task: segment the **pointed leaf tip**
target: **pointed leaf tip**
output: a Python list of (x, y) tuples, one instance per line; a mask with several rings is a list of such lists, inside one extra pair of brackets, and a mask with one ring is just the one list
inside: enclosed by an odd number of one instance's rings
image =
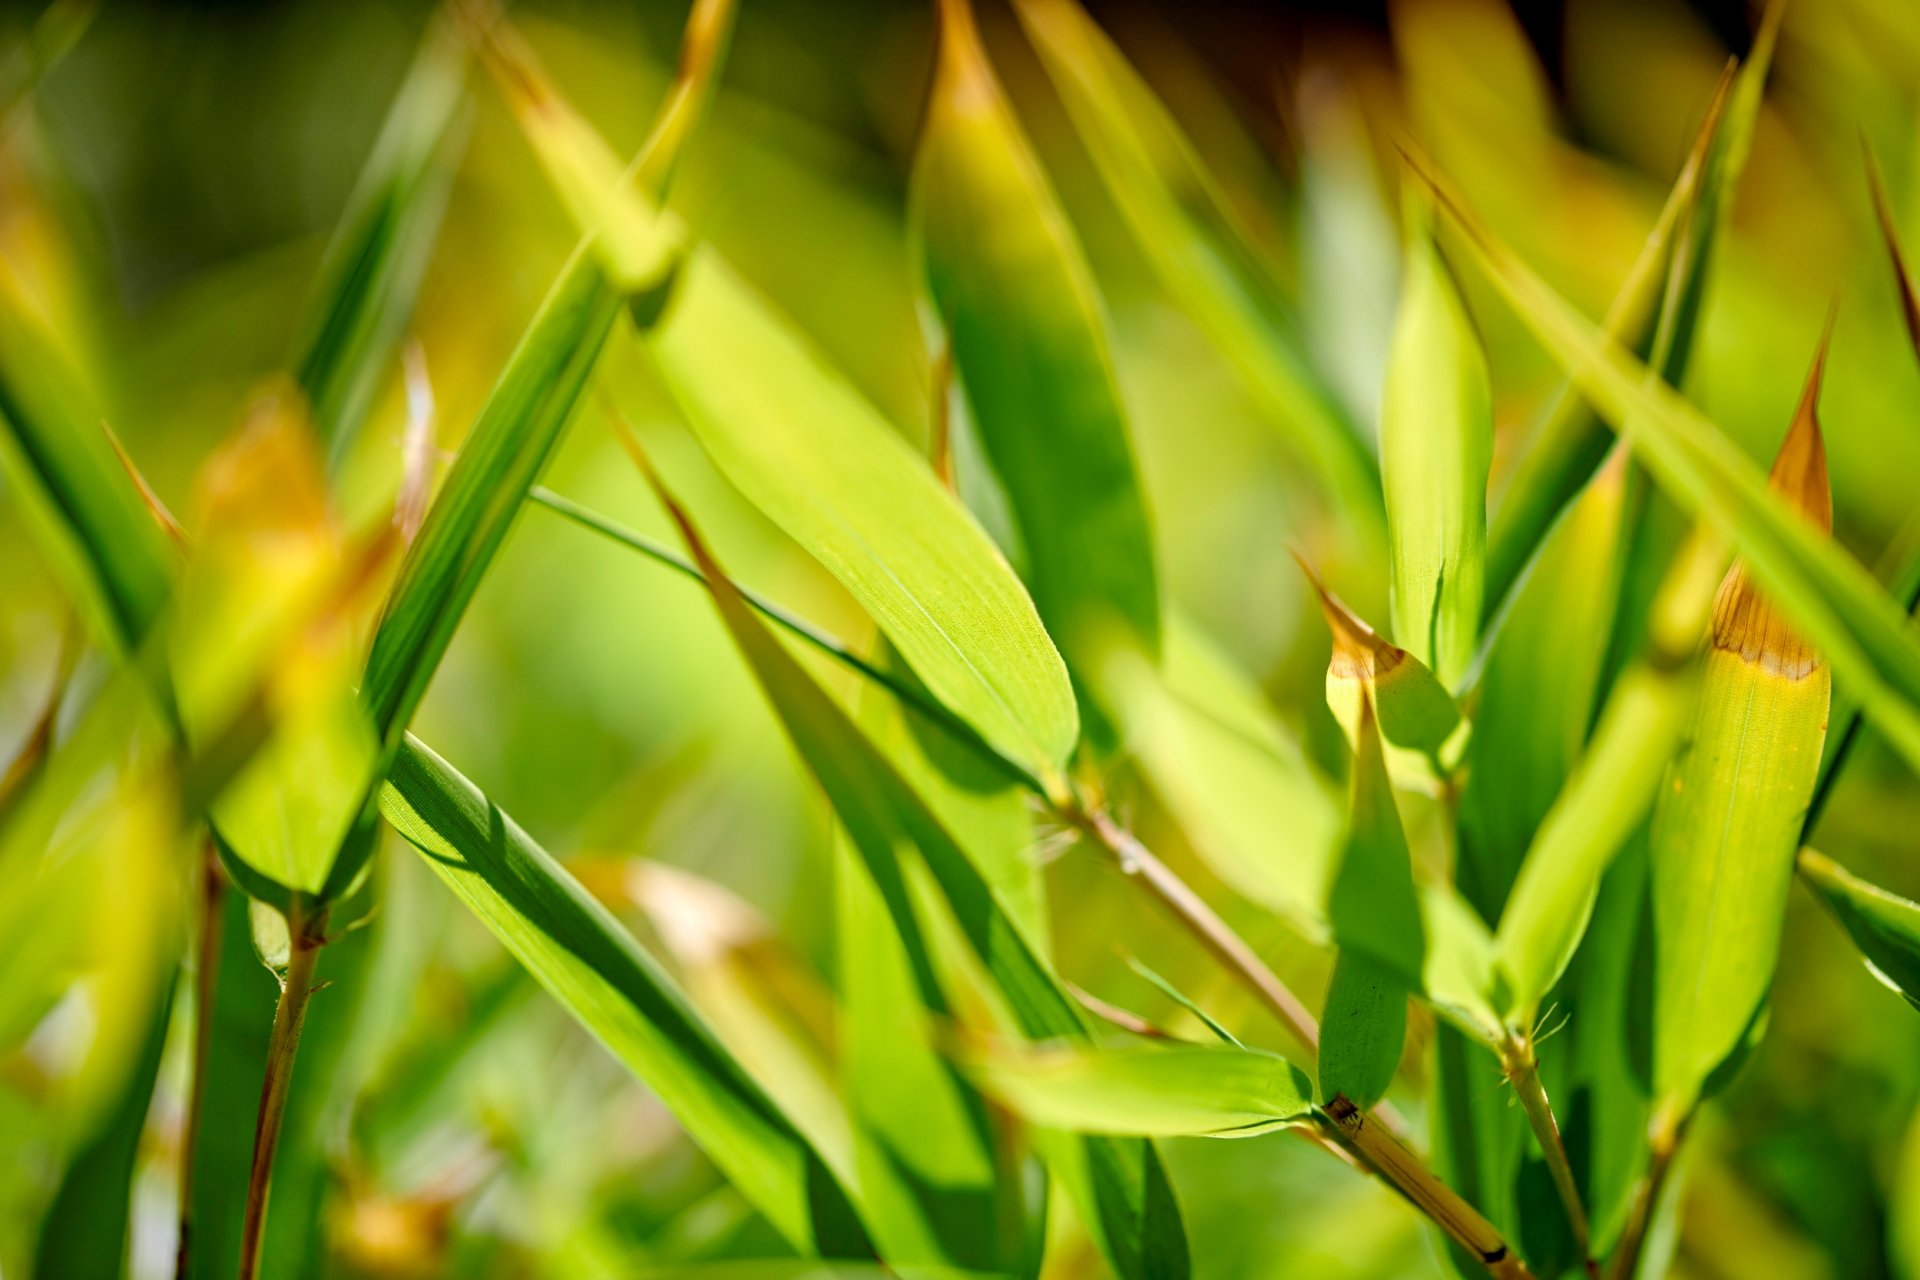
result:
[[(1743, 561), (1730, 570), (1715, 601), (1711, 640), (1716, 649), (1739, 654), (1745, 661), (1790, 679), (1803, 679), (1821, 665), (1821, 656), (1754, 585)], [(1769, 488), (1786, 500), (1823, 533), (1832, 533), (1832, 509), (1826, 452), (1817, 411), (1834, 319), (1831, 313), (1815, 355), (1793, 423), (1769, 471)]]
[(1876, 218), (1889, 255), (1908, 335), (1916, 353), (1920, 355), (1920, 301), (1897, 236), (1896, 221), (1880, 167), (1870, 144), (1863, 134), (1861, 140), (1864, 162)]

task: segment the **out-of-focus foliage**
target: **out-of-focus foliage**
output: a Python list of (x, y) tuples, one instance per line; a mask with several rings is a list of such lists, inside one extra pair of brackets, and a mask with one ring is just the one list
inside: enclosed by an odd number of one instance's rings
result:
[[(234, 1273), (280, 982), (312, 986), (272, 1170), (264, 1276), (880, 1275), (1298, 1277), (1584, 1274), (1581, 1241), (1609, 1275), (1920, 1278), (1919, 639), (1905, 619), (1920, 575), (1920, 336), (1897, 272), (1920, 252), (1920, 16), (1901, 1), (1407, 0), (1366, 8), (938, 0), (686, 0), (147, 6), (56, 0), (0, 10), (0, 1275), (174, 1275), (183, 1199), (193, 1223), (180, 1275)], [(1832, 540), (1765, 487), (1826, 321), (1833, 327), (1820, 397)], [(620, 439), (629, 432), (704, 541), (690, 548)], [(1759, 641), (1709, 640), (1714, 591), (1729, 584)]]

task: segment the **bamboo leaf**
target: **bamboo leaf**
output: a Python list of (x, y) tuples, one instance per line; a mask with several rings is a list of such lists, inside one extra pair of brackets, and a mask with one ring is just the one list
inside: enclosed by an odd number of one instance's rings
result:
[[(1088, 1039), (1077, 1007), (1041, 959), (973, 861), (858, 728), (767, 630), (715, 563), (686, 515), (656, 482), (656, 488), (708, 582), (716, 607), (803, 760), (836, 811), (887, 905), (895, 928), (912, 952), (934, 953), (923, 937), (940, 923), (922, 924), (911, 897), (917, 877), (930, 879), (974, 962), (1022, 1035), (1031, 1039)], [(1089, 1137), (1062, 1151), (1042, 1143), (1053, 1173), (1062, 1181), (1110, 1264), (1123, 1276), (1186, 1276), (1189, 1264), (1183, 1227), (1157, 1153), (1146, 1143)], [(930, 999), (952, 998), (929, 973), (918, 979)]]
[(1257, 687), (1212, 646), (1191, 622), (1177, 615), (1170, 621), (1162, 663), (1157, 667), (1136, 654), (1116, 654), (1103, 681), (1114, 693), (1129, 752), (1207, 866), (1241, 895), (1284, 917), (1311, 938), (1326, 935), (1325, 902), (1336, 864), (1344, 824), (1332, 784), (1308, 761), (1300, 745), (1266, 704)]
[(1035, 604), (1085, 682), (1103, 648), (1119, 633), (1155, 653), (1162, 625), (1151, 534), (1093, 275), (1037, 160), (1009, 109), (980, 42), (968, 0), (942, 3), (940, 51), (928, 116), (915, 160), (912, 197), (914, 231), (929, 292), (940, 317), (976, 431), (1012, 505)]
[(530, 488), (557, 443), (618, 314), (618, 302), (583, 255), (576, 255), (549, 293), (495, 384), (403, 564), (391, 589), (367, 661), (361, 697), (382, 740), (392, 742), (410, 720), (478, 584), (504, 540)]
[(636, 272), (634, 312), (655, 367), (714, 464), (752, 503), (828, 568), (869, 612), (930, 691), (1003, 752), (1043, 778), (1056, 775), (1078, 737), (1078, 717), (1066, 671), (1023, 588), (990, 540), (894, 429), (710, 248), (697, 247), (658, 265), (681, 240), (676, 222), (625, 181), (605, 144), (568, 108), (524, 50), (498, 39), (488, 45), (532, 142), (619, 281), (619, 260), (644, 261), (658, 268)]
[(1626, 451), (1620, 450), (1570, 506), (1566, 518), (1554, 527), (1491, 644), (1479, 681), (1473, 735), (1465, 750), (1466, 776), (1459, 807), (1460, 850), (1455, 874), (1462, 891), (1488, 922), (1497, 922), (1530, 844), (1578, 759), (1592, 723), (1616, 600), (1626, 476)]
[(451, 184), (451, 151), (458, 145), (465, 92), (465, 54), (447, 23), (431, 22), (415, 59), (397, 95), (326, 251), (290, 365), (333, 463), (337, 464), (355, 436), (410, 313), (436, 239)]
[(1395, 639), (1451, 688), (1460, 685), (1477, 647), (1485, 569), (1486, 489), (1492, 454), (1492, 402), (1484, 352), (1455, 282), (1432, 240), (1431, 210), (1424, 198), (1410, 187), (1409, 227), (1401, 296), (1388, 363), (1381, 421), (1381, 451), (1391, 558), (1391, 609)]
[[(1770, 986), (1802, 822), (1815, 783), (1826, 726), (1831, 676), (1824, 660), (1751, 580), (1745, 563), (1735, 563), (1717, 595), (1699, 705), (1687, 747), (1675, 762), (1655, 817), (1650, 844), (1655, 931), (1654, 1080), (1657, 1098), (1673, 1120), (1686, 1114), (1716, 1070), (1745, 1040)], [(1772, 490), (1794, 505), (1805, 525), (1825, 535), (1832, 520), (1825, 451), (1816, 414), (1823, 346), (1794, 423), (1771, 470)]]
[(1351, 789), (1351, 815), (1345, 851), (1329, 895), (1328, 912), (1335, 942), (1343, 952), (1356, 952), (1396, 975), (1409, 987), (1419, 987), (1425, 965), (1426, 943), (1409, 851), (1387, 774), (1381, 739), (1376, 727), (1371, 697), (1362, 693)]
[(1380, 736), (1393, 746), (1435, 758), (1463, 722), (1452, 696), (1428, 666), (1405, 649), (1387, 642), (1326, 588), (1303, 559), (1301, 565), (1315, 588), (1334, 643), (1326, 679), (1326, 699), (1354, 751), (1362, 751), (1363, 721), (1373, 721)]
[(1312, 1081), (1281, 1057), (1256, 1050), (1194, 1045), (1097, 1050), (1052, 1045), (1022, 1046), (997, 1044), (964, 1054), (963, 1066), (981, 1086), (1033, 1123), (1081, 1132), (1162, 1136), (1248, 1137), (1312, 1121)]
[[(1723, 72), (1690, 148), (1647, 241), (1615, 297), (1603, 324), (1605, 335), (1647, 361), (1670, 385), (1679, 386), (1689, 366), (1714, 250), (1745, 163), (1784, 5), (1771, 5), (1745, 64)], [(1494, 518), (1489, 539), (1486, 615), (1491, 620), (1507, 599), (1550, 528), (1599, 467), (1610, 444), (1605, 422), (1571, 381), (1557, 392), (1543, 421), (1517, 462)]]
[(1871, 972), (1915, 1007), (1920, 1009), (1920, 905), (1860, 879), (1813, 849), (1803, 849), (1798, 856), (1799, 872), (1847, 932)]
[(1570, 962), (1586, 928), (1601, 879), (1611, 861), (1651, 808), (1667, 763), (1682, 741), (1699, 674), (1693, 657), (1725, 558), (1715, 539), (1695, 537), (1685, 549), (1662, 584), (1647, 652), (1616, 680), (1585, 750), (1533, 837), (1499, 921), (1494, 945), (1510, 1024), (1528, 1026)]
[(1397, 1072), (1406, 1037), (1408, 989), (1403, 979), (1387, 967), (1367, 958), (1364, 953), (1343, 950), (1336, 959), (1322, 1016), (1318, 1069), (1319, 1097), (1344, 1096), (1363, 1109), (1371, 1107), (1383, 1097)]
[(1770, 495), (1756, 467), (1716, 426), (1597, 330), (1457, 206), (1451, 206), (1476, 259), (1534, 333), (1628, 441), (1666, 490), (1734, 541), (1757, 582), (1832, 665), (1834, 673), (1860, 691), (1870, 714), (1909, 762), (1920, 762), (1920, 638), (1909, 630), (1903, 613), (1859, 564), (1796, 517), (1780, 498)]
[(8, 274), (0, 273), (0, 442), (0, 464), (49, 557), (66, 580), (97, 634), (124, 657), (136, 652), (158, 618), (167, 599), (175, 563), (173, 553), (98, 423), (102, 420), (77, 372), (28, 309)]
[(466, 779), (417, 741), (405, 739), (380, 797), (381, 811), (442, 879), (556, 999), (655, 1091), (752, 1204), (798, 1250), (830, 1256), (861, 1256), (869, 1250), (842, 1187), (817, 1153), (725, 1050), (654, 959), (557, 863)]
[(1280, 427), (1323, 485), (1327, 501), (1368, 541), (1380, 536), (1381, 497), (1377, 469), (1363, 440), (1313, 371), (1284, 304), (1261, 266), (1261, 257), (1171, 115), (1075, 0), (1023, 0), (1014, 6), (1098, 171), (1140, 248), (1177, 304), (1187, 311), (1229, 361), (1256, 405)]

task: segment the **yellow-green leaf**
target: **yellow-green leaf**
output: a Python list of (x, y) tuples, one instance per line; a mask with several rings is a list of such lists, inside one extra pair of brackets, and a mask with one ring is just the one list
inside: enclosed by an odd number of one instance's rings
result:
[(1160, 632), (1160, 609), (1151, 534), (1093, 275), (1046, 178), (1009, 108), (982, 48), (967, 0), (942, 2), (940, 49), (927, 120), (915, 159), (912, 196), (914, 229), (928, 289), (945, 332), (973, 426), (1010, 502), (1034, 602), (1084, 682), (1105, 646), (1120, 638), (1157, 650)]
[(1434, 671), (1444, 685), (1457, 688), (1473, 658), (1477, 644), (1485, 570), (1485, 497), (1492, 452), (1491, 394), (1484, 352), (1458, 289), (1432, 239), (1431, 212), (1416, 186), (1409, 184), (1411, 211), (1401, 297), (1389, 359), (1382, 410), (1381, 448), (1391, 559), (1391, 611), (1395, 641)]
[[(1657, 1097), (1675, 1119), (1696, 1102), (1711, 1075), (1745, 1041), (1770, 986), (1802, 823), (1817, 774), (1826, 727), (1831, 677), (1824, 659), (1752, 580), (1744, 563), (1735, 563), (1716, 598), (1699, 706), (1687, 746), (1672, 768), (1655, 817), (1650, 844), (1654, 922), (1654, 1082)], [(1816, 416), (1820, 369), (1817, 363), (1798, 414), (1771, 472), (1773, 490), (1793, 503), (1807, 526), (1825, 535), (1832, 519), (1824, 446)]]

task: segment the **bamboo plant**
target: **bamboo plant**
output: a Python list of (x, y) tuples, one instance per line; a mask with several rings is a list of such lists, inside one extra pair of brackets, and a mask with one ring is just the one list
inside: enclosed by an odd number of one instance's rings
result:
[[(8, 556), (43, 568), (68, 614), (49, 679), (0, 783), (0, 1088), (24, 1116), (0, 1216), (0, 1269), (51, 1277), (494, 1273), (1187, 1277), (1250, 1267), (1214, 1203), (1307, 1232), (1312, 1210), (1188, 1181), (1199, 1139), (1261, 1139), (1262, 1160), (1344, 1188), (1414, 1248), (1364, 1274), (1647, 1277), (1686, 1272), (1727, 1103), (1775, 1028), (1775, 975), (1800, 962), (1789, 902), (1802, 883), (1876, 978), (1920, 1008), (1920, 905), (1842, 865), (1864, 818), (1814, 831), (1866, 728), (1907, 768), (1920, 767), (1920, 538), (1900, 533), (1868, 572), (1821, 425), (1825, 370), (1868, 322), (1849, 299), (1830, 314), (1796, 406), (1774, 404), (1770, 471), (1692, 395), (1691, 367), (1715, 353), (1742, 246), (1733, 212), (1766, 112), (1786, 6), (1768, 4), (1750, 44), (1670, 126), (1687, 140), (1597, 323), (1549, 277), (1456, 132), (1400, 118), (1368, 188), (1398, 283), (1377, 356), (1379, 422), (1363, 421), (1315, 345), (1317, 317), (1226, 151), (1190, 136), (1174, 98), (1073, 0), (937, 0), (918, 124), (900, 156), (890, 266), (917, 322), (892, 338), (926, 376), (909, 410), (850, 371), (680, 185), (716, 132), (736, 0), (695, 0), (630, 162), (552, 70), (580, 59), (551, 24), (477, 0), (433, 12), (278, 354), (185, 482), (149, 480), (151, 442), (115, 434), (117, 353), (99, 343), (36, 148), (63, 57), (88, 41), (85, 7), (55, 3), (8, 53), (0, 189), (21, 194), (0, 247), (0, 435)], [(452, 760), (487, 760), (483, 723), (443, 711), (471, 692), (461, 647), (510, 564), (564, 520), (659, 619), (697, 616), (705, 655), (832, 833), (802, 861), (831, 965), (717, 880), (556, 830), (552, 850)], [(1162, 467), (1107, 268), (1124, 258), (1241, 401), (1297, 517), (1270, 537), (1301, 615), (1308, 679), (1248, 671), (1165, 552)], [(529, 193), (558, 272), (442, 452), (432, 281), (460, 271), (502, 164)], [(585, 1102), (637, 1080), (711, 1175), (640, 1243), (586, 1150), (615, 1138)], [(493, 1071), (533, 1073), (532, 1124), (451, 1154), (430, 1137)], [(1870, 149), (1859, 177), (1877, 266), (1920, 356), (1920, 319), (1895, 210)], [(581, 447), (641, 505), (631, 520), (560, 488), (558, 457)], [(714, 806), (685, 761), (640, 764), (645, 809)], [(813, 607), (744, 585), (774, 545)], [(1179, 447), (1208, 448), (1205, 412), (1184, 408)], [(560, 1241), (536, 1268), (513, 1251), (544, 1232)], [(421, 1002), (452, 971), (454, 1014)], [(570, 1026), (600, 1047), (562, 1062)], [(1116, 943), (1131, 977), (1101, 982)], [(1283, 1247), (1261, 1272), (1301, 1274)]]

